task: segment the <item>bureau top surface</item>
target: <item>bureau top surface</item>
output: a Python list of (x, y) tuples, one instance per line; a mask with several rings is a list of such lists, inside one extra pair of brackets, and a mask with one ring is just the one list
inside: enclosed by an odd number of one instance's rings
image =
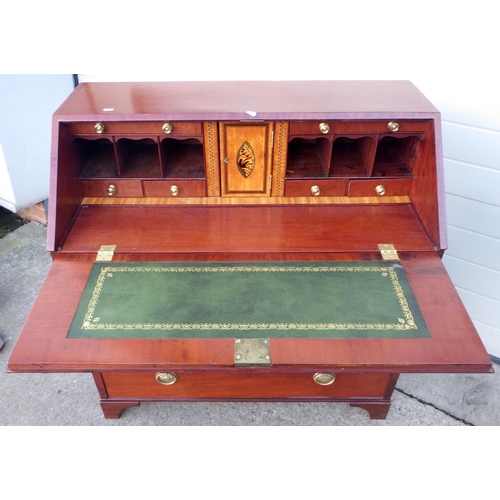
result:
[(417, 118), (434, 116), (439, 112), (412, 83), (407, 81), (310, 81), (236, 82), (179, 82), (113, 83), (105, 82), (80, 84), (56, 112), (55, 116), (58, 121), (91, 120), (165, 119), (176, 120), (310, 119), (321, 118), (337, 119), (370, 118)]

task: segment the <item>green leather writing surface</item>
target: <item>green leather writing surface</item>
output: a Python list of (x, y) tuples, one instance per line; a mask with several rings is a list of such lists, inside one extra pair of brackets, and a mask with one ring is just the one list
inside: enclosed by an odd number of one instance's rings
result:
[(243, 263), (191, 263), (95, 263), (91, 272), (68, 335), (72, 338), (274, 338), (281, 337), (304, 338), (413, 338), (430, 336), (402, 267), (399, 263), (385, 262)]

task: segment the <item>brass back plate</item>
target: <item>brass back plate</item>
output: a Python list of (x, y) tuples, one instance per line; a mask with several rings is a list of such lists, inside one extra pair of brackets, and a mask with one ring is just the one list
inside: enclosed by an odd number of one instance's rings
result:
[(269, 346), (269, 339), (235, 339), (235, 366), (271, 366), (271, 360)]

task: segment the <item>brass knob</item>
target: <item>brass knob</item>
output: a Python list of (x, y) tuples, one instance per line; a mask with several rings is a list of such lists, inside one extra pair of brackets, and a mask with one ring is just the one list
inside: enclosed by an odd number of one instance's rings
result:
[(165, 134), (169, 134), (171, 133), (173, 129), (173, 125), (169, 123), (165, 123), (162, 127), (162, 129)]
[(376, 193), (380, 196), (381, 196), (385, 195), (386, 191), (384, 186), (382, 185), (377, 185), (375, 188)]
[(336, 379), (336, 375), (332, 373), (315, 373), (313, 377), (314, 382), (318, 384), (319, 385), (325, 386), (333, 384)]
[(155, 375), (155, 377), (156, 381), (161, 384), (164, 385), (172, 385), (178, 380), (178, 376), (174, 373), (170, 372), (160, 372)]
[(110, 196), (114, 196), (116, 192), (116, 186), (112, 184), (107, 187), (107, 194)]
[(320, 194), (320, 187), (316, 185), (314, 185), (311, 187), (311, 191), (312, 195), (317, 196), (321, 195)]
[(323, 122), (319, 124), (319, 129), (321, 133), (326, 134), (330, 131), (330, 127), (328, 123)]
[(173, 185), (170, 187), (170, 191), (172, 195), (173, 196), (177, 196), (179, 192), (179, 187), (177, 185)]
[(390, 121), (387, 125), (388, 129), (392, 132), (397, 132), (399, 129), (399, 123), (394, 121)]
[(95, 124), (94, 127), (96, 133), (101, 134), (103, 133), (105, 129), (105, 125), (102, 123), (99, 122)]

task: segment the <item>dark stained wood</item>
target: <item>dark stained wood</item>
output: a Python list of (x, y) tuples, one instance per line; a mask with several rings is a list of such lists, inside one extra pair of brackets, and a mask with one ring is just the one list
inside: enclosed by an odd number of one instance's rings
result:
[(351, 406), (366, 409), (372, 419), (385, 419), (390, 408), (390, 399), (398, 378), (398, 374), (353, 374), (341, 373), (337, 375), (334, 384), (327, 386), (319, 386), (313, 380), (313, 372), (292, 373), (253, 369), (239, 369), (231, 371), (214, 370), (193, 372), (174, 371), (178, 378), (175, 384), (167, 386), (159, 384), (154, 377), (156, 372), (142, 373), (117, 372), (98, 374), (99, 381), (105, 383), (109, 396), (101, 397), (101, 406), (106, 418), (119, 418), (123, 410), (130, 407), (137, 406), (144, 401), (246, 401), (250, 398), (254, 401), (295, 401), (350, 402)]
[(71, 147), (70, 138), (67, 134), (65, 128), (54, 118), (52, 132), (51, 160), (50, 181), (50, 198), (48, 218), (47, 247), (49, 251), (57, 250), (59, 245), (63, 240), (69, 229), (74, 216), (78, 210), (83, 196), (80, 185), (77, 181), (82, 168), (81, 161), (77, 156), (75, 149)]
[[(417, 255), (402, 253), (402, 261), (432, 337), (431, 339), (270, 339), (273, 366), (293, 371), (299, 369), (332, 369), (350, 372), (362, 370), (366, 372), (482, 372), (491, 370), (490, 360), (438, 256), (428, 252)], [(144, 370), (162, 367), (180, 367), (198, 369), (229, 367), (234, 364), (234, 341), (230, 339), (66, 339), (67, 333), (94, 259), (82, 255), (79, 261), (77, 256), (56, 258), (9, 362), (9, 369), (15, 371), (75, 371)], [(303, 254), (300, 260), (345, 260), (345, 254)], [(283, 260), (283, 254), (254, 255), (247, 255), (248, 260)], [(238, 260), (241, 255), (213, 254), (208, 260)], [(192, 254), (176, 254), (175, 260), (200, 260), (207, 256)], [(146, 258), (153, 260), (170, 260), (170, 255), (150, 255)], [(351, 255), (352, 260), (363, 255)]]
[(115, 196), (124, 197), (143, 197), (143, 192), (142, 181), (138, 179), (134, 180), (121, 180), (111, 179), (109, 180), (83, 180), (79, 181), (81, 186), (82, 193), (84, 196), (95, 197), (108, 197), (108, 189), (111, 185), (116, 187)]
[(104, 415), (106, 419), (119, 419), (123, 411), (128, 408), (136, 407), (140, 406), (140, 403), (136, 401), (127, 401), (105, 400), (101, 400), (100, 404)]
[(108, 394), (106, 388), (103, 378), (102, 373), (97, 372), (93, 372), (92, 374), (97, 389), (100, 397), (102, 399), (106, 399), (108, 398)]
[[(147, 252), (193, 252), (197, 253), (232, 252), (378, 252), (378, 243), (391, 242), (400, 250), (428, 251), (435, 249), (410, 205), (352, 205), (222, 206), (114, 206), (90, 205), (83, 206), (62, 249), (65, 253), (82, 252), (96, 252), (102, 244), (117, 244), (116, 251), (122, 253)], [(100, 231), (95, 230), (97, 224)]]
[[(354, 82), (350, 81), (332, 82), (314, 81), (309, 82), (179, 82), (157, 83), (100, 83), (80, 85), (54, 115), (54, 132), (51, 199), (57, 201), (57, 206), (50, 209), (48, 248), (52, 251), (60, 247), (70, 221), (81, 199), (78, 185), (68, 183), (75, 175), (71, 147), (67, 145), (65, 155), (58, 151), (57, 133), (60, 121), (62, 135), (74, 132), (92, 134), (95, 122), (99, 121), (105, 124), (104, 136), (119, 140), (120, 134), (132, 136), (154, 131), (160, 137), (190, 137), (200, 133), (202, 121), (203, 125), (207, 186), (207, 196), (220, 196), (217, 121), (226, 120), (288, 120), (279, 124), (286, 135), (289, 121), (292, 132), (316, 133), (320, 122), (331, 120), (329, 139), (351, 134), (388, 134), (388, 121), (399, 121), (399, 136), (410, 133), (429, 134), (435, 123), (439, 126), (439, 113), (410, 82)], [(437, 167), (437, 173), (432, 179), (419, 170), (412, 188), (415, 196), (415, 207), (429, 234), (441, 249), (446, 247), (443, 174), (440, 134), (435, 140), (423, 138), (422, 164), (427, 165), (427, 159), (438, 158), (437, 163), (429, 162), (430, 169)], [(281, 196), (284, 191), (286, 141), (281, 140), (282, 134), (276, 133), (272, 195)], [(155, 130), (166, 121), (175, 125), (172, 134), (160, 134)], [(330, 175), (346, 175), (336, 167), (331, 169)], [(363, 162), (367, 163), (369, 154), (363, 149)], [(360, 167), (369, 173), (372, 166)], [(328, 174), (328, 164), (322, 167)], [(62, 204), (62, 196), (69, 199)], [(328, 154), (322, 162), (328, 162)]]
[[(446, 246), (442, 144), (439, 113), (411, 82), (310, 82), (220, 82), (100, 83), (79, 85), (53, 116), (48, 245), (55, 259), (7, 365), (12, 372), (92, 372), (105, 418), (119, 418), (123, 410), (147, 401), (342, 401), (367, 410), (372, 418), (385, 418), (399, 373), (491, 373), (491, 361), (440, 259)], [(270, 339), (271, 367), (235, 368), (234, 339), (70, 339), (66, 337), (97, 253), (101, 245), (116, 245), (115, 261), (215, 262), (380, 261), (379, 243), (395, 245), (432, 338), (419, 339)], [(255, 148), (256, 172), (249, 185), (234, 167), (245, 140)], [(157, 371), (174, 371), (180, 379), (172, 386), (162, 386), (155, 381)], [(331, 386), (321, 387), (311, 380), (315, 372), (336, 373), (337, 379)], [(387, 194), (377, 197), (373, 190), (382, 183)], [(118, 188), (113, 197), (106, 195), (110, 183)], [(168, 135), (161, 128), (167, 121), (174, 126)], [(320, 196), (312, 196), (311, 185), (320, 186)], [(96, 133), (95, 122), (104, 123), (103, 134)], [(179, 186), (178, 196), (171, 197), (171, 185)], [(387, 124), (395, 121), (399, 124), (393, 131)]]
[(166, 135), (162, 128), (166, 121), (150, 121), (146, 122), (140, 121), (114, 122), (113, 115), (106, 114), (109, 119), (102, 121), (105, 127), (104, 132), (100, 134), (96, 134), (94, 126), (96, 122), (80, 122), (70, 123), (67, 125), (68, 133), (72, 135), (95, 135), (95, 137), (101, 137), (111, 135), (130, 135), (136, 134), (141, 135), (148, 134), (155, 134), (162, 137), (171, 137), (179, 135), (186, 135), (190, 136), (197, 135), (201, 135), (202, 131), (200, 122), (172, 122), (172, 131)]
[(389, 399), (388, 401), (376, 402), (371, 401), (357, 402), (349, 402), (350, 407), (358, 407), (363, 409), (367, 411), (370, 415), (370, 419), (377, 420), (383, 420), (386, 418), (391, 406), (391, 402)]
[(438, 243), (440, 248), (447, 249), (447, 240), (445, 218), (445, 201), (441, 141), (437, 142), (436, 133), (441, 134), (439, 116), (434, 123), (429, 123), (423, 140), (417, 149), (418, 155), (413, 164), (413, 179), (410, 194), (416, 210), (432, 238)]
[(15, 347), (16, 353), (10, 359), (10, 369), (24, 371), (103, 371), (119, 364), (123, 369), (136, 367), (146, 361), (146, 366), (154, 366), (159, 363), (165, 363), (193, 365), (230, 364), (234, 362), (234, 345), (230, 339), (213, 343), (201, 343), (196, 340), (185, 340), (163, 341), (150, 343), (135, 340), (115, 342), (111, 339), (95, 342), (90, 339), (67, 339), (66, 337), (90, 271), (92, 266), (92, 260), (80, 261), (56, 259), (51, 268), (37, 300), (28, 318), (22, 334)]
[[(349, 120), (332, 121), (327, 123), (330, 126), (329, 135), (343, 136), (346, 134), (358, 134), (388, 133), (388, 120), (372, 120), (368, 119), (364, 120), (349, 119)], [(314, 134), (319, 134), (319, 126), (321, 120), (313, 121), (297, 121), (291, 122), (290, 129), (290, 135), (295, 136), (301, 136), (305, 134), (309, 135)], [(399, 123), (400, 127), (397, 133), (424, 132), (427, 126), (427, 121), (411, 120), (404, 120)]]
[(206, 182), (203, 180), (164, 180), (160, 181), (143, 181), (144, 196), (149, 197), (171, 197), (173, 196), (171, 188), (175, 185), (178, 189), (178, 196), (201, 197), (206, 196)]
[[(130, 115), (140, 116), (142, 120), (212, 120), (269, 119), (320, 120), (324, 118), (351, 119), (365, 118), (370, 119), (425, 118), (431, 113), (438, 113), (437, 109), (408, 81), (338, 81), (334, 82), (320, 81), (290, 82), (193, 82), (103, 83), (81, 84), (55, 114), (62, 120), (73, 121), (113, 121), (129, 119)], [(114, 108), (113, 112), (103, 112), (104, 108)]]
[(231, 400), (249, 398), (262, 400), (271, 399), (305, 399), (313, 398), (317, 400), (344, 400), (349, 397), (358, 398), (381, 398), (385, 396), (390, 374), (354, 374), (340, 373), (333, 384), (326, 386), (319, 385), (313, 381), (314, 371), (302, 373), (295, 373), (255, 369), (247, 370), (240, 368), (225, 372), (209, 371), (188, 372), (181, 370), (173, 370), (178, 377), (177, 382), (169, 386), (162, 385), (155, 380), (155, 372), (144, 373), (122, 372), (104, 373), (103, 377), (110, 398), (119, 399), (132, 399), (136, 398), (166, 400), (193, 400), (200, 399)]
[(334, 180), (330, 179), (326, 180), (320, 179), (313, 179), (309, 180), (287, 180), (285, 184), (285, 196), (311, 196), (313, 186), (317, 186), (320, 191), (320, 195), (325, 196), (344, 196), (346, 191), (347, 182), (344, 178), (343, 180), (337, 179)]
[(372, 179), (370, 180), (350, 180), (348, 188), (348, 196), (356, 197), (371, 196), (376, 196), (377, 194), (375, 188), (378, 186), (383, 186), (385, 190), (385, 196), (400, 196), (409, 195), (412, 182), (412, 179)]

